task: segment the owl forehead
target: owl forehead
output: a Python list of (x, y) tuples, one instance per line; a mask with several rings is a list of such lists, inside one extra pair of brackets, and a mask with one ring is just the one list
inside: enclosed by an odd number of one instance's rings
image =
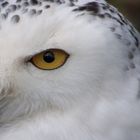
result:
[[(28, 19), (33, 17), (37, 20), (40, 19), (35, 17), (41, 16), (44, 13), (50, 13), (50, 9), (51, 10), (53, 14), (49, 15), (52, 16), (54, 15), (65, 7), (71, 7), (71, 12), (76, 14), (76, 16), (78, 12), (80, 16), (90, 15), (94, 17), (99, 18), (105, 23), (104, 25), (106, 26), (106, 22), (104, 21), (109, 21), (107, 24), (107, 27), (111, 29), (111, 31), (115, 34), (117, 38), (123, 41), (125, 40), (126, 45), (131, 45), (131, 42), (133, 42), (135, 46), (139, 47), (139, 36), (137, 32), (133, 26), (113, 7), (108, 4), (103, 0), (9, 0), (11, 1), (5, 0), (0, 0), (0, 14), (1, 28), (4, 28), (2, 27), (2, 23), (6, 23), (7, 21), (11, 23), (18, 24), (24, 20), (24, 18), (28, 17)], [(35, 20), (29, 21), (33, 23), (31, 24), (30, 22), (29, 26), (33, 26), (31, 25), (34, 24)], [(42, 18), (46, 18), (43, 15)], [(50, 16), (46, 16), (47, 19)], [(58, 16), (61, 17), (60, 13)], [(61, 9), (58, 8), (61, 6)], [(69, 18), (68, 16), (66, 19)], [(48, 22), (50, 22), (49, 19)]]

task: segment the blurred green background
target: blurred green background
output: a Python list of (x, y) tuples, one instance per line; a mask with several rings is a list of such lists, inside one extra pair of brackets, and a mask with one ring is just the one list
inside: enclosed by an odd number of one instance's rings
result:
[(140, 31), (140, 0), (107, 0), (107, 1), (119, 9), (119, 11), (120, 11), (128, 18), (126, 19), (130, 19), (128, 20), (131, 21), (136, 28)]

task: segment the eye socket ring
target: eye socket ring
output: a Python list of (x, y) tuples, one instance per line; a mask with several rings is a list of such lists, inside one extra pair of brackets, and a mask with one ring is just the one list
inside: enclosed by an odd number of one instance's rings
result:
[(30, 61), (33, 65), (39, 69), (44, 70), (52, 70), (62, 67), (66, 62), (69, 56), (69, 54), (63, 50), (59, 49), (48, 49), (48, 50), (41, 52), (33, 56)]

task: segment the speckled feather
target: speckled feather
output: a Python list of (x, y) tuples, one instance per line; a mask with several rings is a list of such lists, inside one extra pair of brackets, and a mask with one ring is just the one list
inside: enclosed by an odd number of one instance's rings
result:
[[(127, 19), (114, 7), (103, 0), (0, 0), (0, 140), (78, 140), (140, 140), (140, 50), (140, 37), (139, 33)], [(57, 48), (63, 50), (69, 54), (69, 58), (63, 66), (53, 71), (44, 71), (37, 68), (30, 61), (33, 56), (50, 48)]]
[[(57, 4), (57, 6), (60, 6), (62, 4), (66, 5), (67, 7), (72, 6), (72, 11), (75, 12), (86, 12), (86, 14), (91, 14), (89, 15), (95, 16), (102, 19), (105, 23), (105, 25), (109, 27), (114, 34), (121, 40), (123, 41), (128, 45), (130, 45), (134, 43), (136, 47), (138, 47), (140, 43), (140, 38), (138, 33), (130, 22), (126, 19), (125, 19), (121, 13), (119, 13), (117, 9), (107, 3), (103, 1), (84, 1), (83, 3), (79, 4), (78, 0), (31, 0), (15, 0), (15, 2), (11, 0), (12, 1), (1, 0), (0, 3), (0, 10), (1, 22), (6, 19), (10, 18), (12, 23), (18, 23), (20, 20), (22, 23), (22, 15), (26, 13), (28, 17), (29, 16), (37, 16), (41, 14), (43, 12), (47, 12), (48, 9), (50, 9), (52, 4)], [(106, 22), (108, 22), (108, 25), (106, 25)], [(20, 15), (19, 13), (20, 10)]]

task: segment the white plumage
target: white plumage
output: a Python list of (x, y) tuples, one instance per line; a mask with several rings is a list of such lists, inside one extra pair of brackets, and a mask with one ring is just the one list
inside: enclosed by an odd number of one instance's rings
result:
[[(0, 55), (0, 140), (140, 140), (140, 48), (140, 38), (139, 34), (131, 24), (112, 6), (101, 0), (43, 0), (9, 0), (8, 2), (1, 0), (0, 3)], [(59, 68), (52, 70), (42, 70), (36, 67), (30, 60), (39, 53), (52, 49), (64, 50), (69, 56), (66, 62)]]

